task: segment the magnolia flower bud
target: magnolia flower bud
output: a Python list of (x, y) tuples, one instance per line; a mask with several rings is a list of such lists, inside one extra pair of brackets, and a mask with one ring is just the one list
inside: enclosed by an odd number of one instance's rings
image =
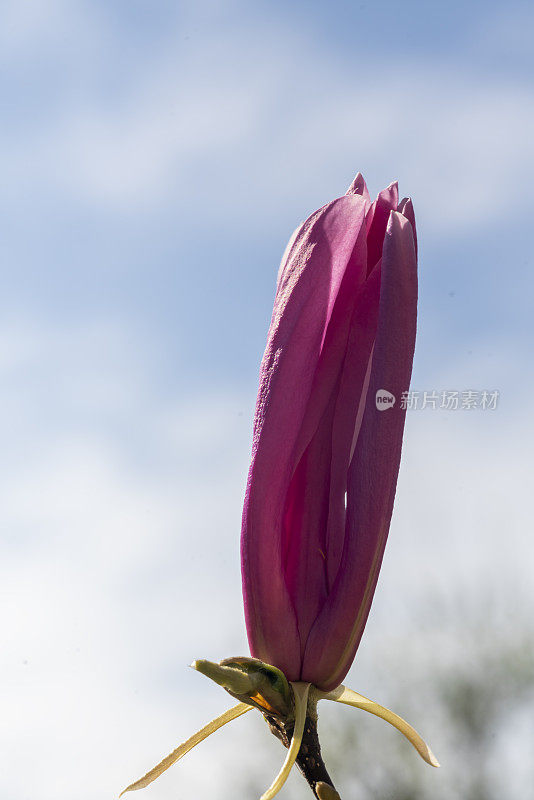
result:
[[(415, 342), (417, 294), (417, 266), (415, 220), (410, 199), (398, 202), (397, 183), (392, 184), (371, 203), (363, 178), (359, 174), (345, 195), (329, 203), (310, 216), (294, 233), (282, 260), (266, 350), (262, 362), (254, 428), (252, 458), (243, 513), (242, 538), (242, 571), (246, 621), (251, 655), (281, 669), (290, 681), (307, 681), (326, 691), (340, 685), (354, 658), (367, 619), (387, 539), (400, 460), (405, 411), (400, 399), (409, 386)], [(377, 407), (376, 397), (397, 398), (385, 408)]]

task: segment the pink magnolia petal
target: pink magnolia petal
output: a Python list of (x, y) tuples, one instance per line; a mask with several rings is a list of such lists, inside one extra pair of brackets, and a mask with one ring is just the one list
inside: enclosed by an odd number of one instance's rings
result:
[(398, 184), (395, 180), (385, 189), (379, 193), (376, 200), (370, 207), (367, 217), (368, 272), (370, 272), (378, 262), (381, 256), (385, 233), (389, 218), (390, 212), (397, 210), (398, 200)]
[[(312, 436), (298, 463), (286, 496), (282, 542), (285, 580), (296, 613), (302, 649), (311, 627), (326, 598), (338, 568), (343, 545), (345, 526), (345, 499), (347, 488), (347, 476), (351, 454), (351, 445), (370, 355), (375, 340), (378, 312), (380, 275), (377, 271), (367, 282), (352, 290), (352, 314), (346, 317), (347, 327), (334, 327), (337, 315), (346, 310), (339, 295), (325, 342), (326, 369), (321, 357), (308, 407), (313, 409), (312, 416), (321, 403), (322, 412)], [(343, 334), (341, 358), (337, 366), (336, 381), (331, 381), (335, 351), (326, 347), (333, 344)], [(323, 397), (317, 398), (314, 392), (329, 384), (330, 392), (325, 406)], [(365, 250), (359, 267), (365, 270)]]
[(347, 190), (346, 194), (357, 194), (362, 196), (370, 202), (370, 197), (365, 180), (360, 172), (358, 172), (353, 181)]
[[(339, 397), (346, 367), (348, 344), (356, 324), (353, 319), (359, 308), (358, 321), (362, 318), (361, 305), (366, 309), (370, 301), (369, 287), (365, 287), (366, 262), (365, 226), (363, 225), (346, 268), (329, 321), (305, 414), (295, 449), (295, 470), (286, 496), (282, 537), (283, 565), (286, 583), (296, 614), (301, 645), (305, 644), (310, 628), (326, 597), (328, 589), (328, 565), (329, 531), (337, 514), (343, 514), (342, 527), (344, 531), (346, 479), (350, 456), (350, 442), (358, 407), (358, 399), (353, 401), (350, 408), (343, 411), (350, 429), (345, 465), (341, 470), (339, 456), (332, 447), (338, 444), (340, 422)], [(350, 392), (356, 398), (361, 393), (366, 364), (374, 340), (376, 325), (376, 318), (373, 329), (359, 343), (358, 357), (362, 360), (361, 376), (353, 365)], [(375, 289), (375, 316), (378, 305), (378, 295)], [(367, 348), (367, 356), (363, 355), (362, 346)]]
[[(399, 467), (405, 414), (400, 402), (403, 392), (408, 390), (415, 342), (417, 291), (416, 259), (412, 226), (402, 214), (391, 212), (382, 254), (382, 269), (378, 328), (365, 411), (348, 476), (347, 525), (342, 562), (334, 586), (314, 624), (306, 644), (301, 679), (312, 682), (326, 690), (334, 688), (341, 683), (351, 664), (365, 626), (376, 584), (389, 528)], [(386, 389), (396, 396), (395, 406), (384, 411), (376, 409), (375, 396), (378, 389)]]
[(330, 465), (332, 458), (332, 428), (336, 402), (335, 393), (332, 393), (319, 425), (295, 470), (286, 497), (282, 536), (283, 562), (285, 581), (295, 611), (301, 646), (301, 654), (311, 627), (327, 596), (326, 569), (326, 549), (325, 536), (329, 512)]
[(326, 533), (326, 547), (327, 586), (330, 593), (339, 570), (344, 546), (346, 526), (345, 522), (346, 514), (345, 501), (347, 490), (347, 477), (352, 455), (352, 444), (357, 428), (361, 423), (369, 378), (368, 367), (375, 340), (377, 328), (380, 286), (380, 269), (373, 271), (357, 298), (352, 318), (342, 374), (337, 391), (335, 414), (332, 429), (332, 456), (330, 474), (329, 512)]
[(407, 197), (402, 199), (399, 205), (397, 210), (405, 217), (409, 220), (412, 226), (413, 231), (416, 255), (418, 255), (418, 249), (416, 229), (415, 215), (411, 198)]
[(288, 254), (288, 260), (281, 270), (267, 345), (261, 367), (259, 392), (255, 418), (252, 460), (247, 487), (242, 526), (242, 563), (243, 589), (248, 636), (252, 654), (282, 669), (290, 680), (299, 680), (301, 659), (297, 620), (285, 582), (282, 561), (282, 528), (285, 500), (295, 467), (295, 448), (308, 403), (325, 336), (347, 265), (364, 224), (367, 204), (361, 196), (349, 195), (334, 201), (308, 219), (298, 231)]
[(321, 348), (321, 353), (315, 373), (306, 410), (299, 433), (294, 459), (298, 462), (309, 444), (319, 425), (322, 417), (339, 380), (345, 357), (353, 312), (360, 292), (366, 281), (366, 271), (367, 257), (365, 225), (362, 224), (338, 290), (334, 306), (328, 320)]
[(281, 260), (277, 277), (276, 295), (277, 295), (283, 279), (284, 272), (288, 264), (291, 265), (291, 258), (293, 250), (297, 241), (302, 235), (303, 229), (307, 221), (306, 221), (295, 229), (287, 245)]

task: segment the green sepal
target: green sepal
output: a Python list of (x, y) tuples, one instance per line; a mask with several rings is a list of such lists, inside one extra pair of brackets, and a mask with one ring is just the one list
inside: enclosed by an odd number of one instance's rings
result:
[(209, 677), (224, 688), (230, 694), (237, 699), (253, 706), (264, 712), (275, 714), (287, 719), (294, 713), (294, 705), (290, 685), (282, 671), (258, 659), (247, 657), (233, 657), (225, 659), (218, 664), (203, 660), (196, 660), (191, 666)]

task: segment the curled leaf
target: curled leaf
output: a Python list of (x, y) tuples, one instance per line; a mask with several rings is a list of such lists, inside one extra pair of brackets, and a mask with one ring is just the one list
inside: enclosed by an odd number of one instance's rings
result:
[(433, 767), (440, 767), (439, 763), (432, 751), (415, 729), (402, 718), (393, 712), (345, 686), (341, 685), (330, 692), (318, 692), (319, 699), (326, 699), (338, 702), (362, 709), (383, 719), (399, 730), (410, 742), (425, 761)]
[(167, 756), (157, 765), (138, 780), (128, 786), (119, 796), (120, 797), (127, 792), (144, 788), (150, 784), (164, 772), (198, 744), (217, 730), (224, 725), (251, 710), (251, 706), (244, 703), (239, 703), (210, 722), (194, 734)]

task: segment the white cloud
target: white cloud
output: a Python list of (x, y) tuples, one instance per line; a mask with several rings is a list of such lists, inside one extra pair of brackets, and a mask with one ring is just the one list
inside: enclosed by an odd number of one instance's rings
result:
[[(149, 373), (124, 369), (138, 349), (134, 335), (116, 325), (100, 325), (100, 332), (106, 331), (107, 352), (93, 326), (65, 331), (41, 329), (20, 324), (2, 332), (1, 340), (26, 342), (3, 369), (22, 405), (2, 420), (3, 460), (0, 499), (3, 509), (1, 551), (3, 732), (2, 792), (14, 800), (37, 792), (41, 798), (110, 796), (135, 776), (127, 770), (129, 748), (147, 747), (146, 730), (153, 730), (164, 751), (212, 713), (198, 693), (205, 689), (198, 675), (189, 674), (185, 666), (196, 656), (224, 657), (226, 649), (245, 649), (240, 599), (238, 541), (243, 482), (249, 446), (248, 420), (238, 415), (244, 408), (242, 397), (221, 390), (207, 399), (166, 404), (154, 391)], [(116, 424), (117, 397), (127, 398), (136, 424), (125, 441), (100, 415), (88, 416), (85, 388), (98, 379), (87, 356), (91, 349), (94, 358), (105, 353), (101, 380), (107, 381), (106, 366), (117, 366), (126, 386), (111, 398), (110, 413)], [(148, 434), (153, 449), (142, 457), (133, 455)], [(132, 770), (137, 771), (151, 753), (139, 752)], [(69, 381), (74, 389), (65, 399), (62, 387)], [(41, 385), (36, 368), (48, 374), (48, 381)], [(167, 715), (169, 698), (175, 697), (176, 709)], [(99, 412), (106, 395), (97, 390)], [(27, 443), (26, 423), (31, 427), (31, 443)], [(180, 692), (188, 685), (190, 698)], [(49, 414), (55, 404), (60, 414)]]
[(393, 72), (357, 62), (352, 56), (332, 58), (329, 50), (265, 22), (260, 31), (246, 23), (221, 35), (208, 33), (186, 42), (180, 27), (162, 43), (161, 51), (150, 50), (132, 77), (132, 82), (109, 98), (100, 88), (101, 65), (92, 76), (90, 66), (97, 53), (99, 61), (111, 68), (116, 54), (102, 18), (92, 28), (93, 45), (83, 58), (76, 91), (66, 90), (63, 103), (22, 136), (3, 133), (4, 170), (14, 196), (52, 190), (117, 211), (137, 212), (173, 202), (187, 211), (193, 206), (214, 225), (235, 221), (236, 208), (251, 210), (245, 222), (255, 225), (284, 208), (284, 186), (300, 201), (305, 214), (312, 196), (323, 202), (323, 192), (340, 193), (358, 168), (382, 184), (400, 176), (402, 191), (414, 195), (428, 231), (447, 236), (451, 227), (490, 226), (498, 220), (515, 217), (519, 206), (527, 201), (532, 172), (530, 132), (534, 122), (534, 112), (529, 92), (511, 76), (489, 81), (463, 63), (412, 60)]

